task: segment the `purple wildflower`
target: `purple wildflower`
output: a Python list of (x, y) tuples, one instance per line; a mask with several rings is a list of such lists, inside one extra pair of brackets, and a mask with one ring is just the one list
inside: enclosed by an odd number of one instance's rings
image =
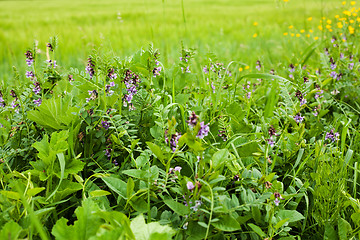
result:
[(284, 200), (280, 194), (281, 193), (275, 192), (274, 195), (275, 199), (274, 202), (276, 206), (278, 206), (280, 202), (280, 200)]
[(33, 82), (34, 86), (33, 90), (34, 94), (39, 95), (41, 91), (40, 83), (38, 82), (34, 82), (34, 84)]
[(345, 57), (343, 53), (340, 53), (340, 59), (343, 59)]
[(155, 67), (153, 70), (153, 77), (160, 76), (160, 71), (161, 73), (162, 68), (160, 65), (159, 67)]
[(198, 209), (202, 204), (203, 203), (199, 200), (196, 200), (195, 203), (195, 205), (189, 208), (192, 209), (194, 211), (198, 211)]
[(295, 66), (292, 64), (290, 64), (289, 67), (289, 72), (291, 73), (295, 72)]
[(348, 70), (353, 70), (354, 64), (355, 63), (349, 63), (348, 68), (350, 69)]
[(324, 48), (324, 51), (327, 56), (329, 55), (329, 53), (328, 48)]
[(257, 60), (256, 64), (256, 68), (259, 72), (260, 71), (262, 66), (261, 65), (260, 61), (258, 60)]
[(299, 112), (298, 114), (294, 116), (294, 120), (298, 123), (302, 123), (303, 119), (304, 121), (304, 116), (303, 118)]
[(40, 106), (42, 102), (42, 99), (40, 98), (36, 100), (33, 100), (34, 104), (38, 106)]
[(336, 37), (334, 35), (331, 40), (331, 43), (334, 43), (336, 41)]
[(186, 185), (187, 185), (187, 189), (191, 191), (195, 189), (195, 187), (193, 183), (194, 182), (188, 181)]
[(270, 146), (270, 147), (274, 147), (275, 146), (275, 142), (272, 138), (271, 136), (268, 140), (267, 138), (266, 140)]
[(108, 130), (110, 126), (110, 123), (109, 122), (104, 120), (104, 121), (101, 122), (102, 127), (106, 130)]
[(246, 95), (246, 96), (249, 100), (251, 97), (251, 92), (247, 92)]
[(213, 82), (211, 82), (211, 87), (213, 91), (214, 94), (215, 92), (215, 86)]
[(189, 126), (191, 127), (195, 127), (197, 125), (198, 117), (195, 113), (196, 112), (192, 112), (190, 116), (189, 115), (189, 120), (187, 121)]
[(337, 66), (333, 58), (331, 56), (330, 60), (330, 64), (331, 62), (330, 67), (333, 71)]
[(26, 61), (27, 65), (30, 67), (34, 62), (34, 57), (31, 51), (28, 50), (25, 54), (26, 58), (27, 58)]
[(113, 80), (117, 78), (117, 74), (115, 72), (114, 68), (112, 68), (108, 70), (108, 72), (107, 77), (111, 80)]
[(207, 73), (208, 75), (209, 71), (207, 67), (206, 65), (204, 68), (203, 66), (203, 71), (206, 75)]
[(201, 138), (199, 139), (203, 139), (203, 138), (208, 135), (210, 129), (209, 128), (208, 124), (205, 125), (204, 122), (201, 122), (200, 125), (200, 129), (196, 137)]
[(93, 91), (89, 90), (88, 92), (90, 96), (89, 98), (86, 98), (86, 102), (89, 102), (90, 100), (94, 100), (98, 97), (98, 93), (97, 90), (91, 90)]
[(301, 106), (307, 103), (307, 101), (304, 97), (300, 102), (300, 106)]
[(325, 136), (325, 140), (329, 139), (330, 140), (333, 142), (337, 141), (338, 139), (339, 141), (339, 133), (337, 132), (334, 133), (334, 129), (331, 129), (329, 133), (328, 131)]
[(334, 71), (333, 70), (330, 74), (330, 76), (334, 79), (338, 78), (337, 77), (337, 73)]
[(30, 68), (32, 64), (33, 64), (34, 60), (35, 59), (26, 59), (26, 63)]
[(95, 68), (94, 70), (95, 65), (92, 59), (90, 58), (89, 57), (87, 63), (88, 61), (88, 63), (85, 69), (88, 74), (89, 74), (90, 78), (91, 80), (92, 78), (93, 77), (95, 73)]
[(0, 91), (0, 107), (5, 107), (5, 105), (6, 105), (1, 93)]
[(30, 79), (34, 78), (35, 75), (34, 74), (32, 71), (27, 71), (26, 74), (26, 78), (32, 78)]

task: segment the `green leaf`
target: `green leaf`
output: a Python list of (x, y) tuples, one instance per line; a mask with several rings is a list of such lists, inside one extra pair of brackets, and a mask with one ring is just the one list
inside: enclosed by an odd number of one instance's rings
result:
[(165, 165), (164, 161), (165, 157), (160, 147), (155, 144), (151, 142), (146, 142), (146, 144), (147, 144), (149, 148), (160, 161)]
[(44, 187), (39, 187), (41, 188), (34, 188), (28, 189), (28, 192), (27, 190), (26, 195), (30, 196), (31, 197), (35, 196), (36, 195), (45, 189)]
[(93, 190), (95, 191), (91, 191), (90, 194), (91, 197), (100, 197), (108, 195), (111, 195), (111, 193), (107, 191), (103, 190)]
[(277, 215), (280, 219), (289, 219), (288, 222), (294, 222), (299, 221), (305, 218), (304, 217), (302, 214), (295, 210), (280, 210)]
[(129, 199), (131, 197), (134, 190), (134, 184), (135, 186), (133, 179), (131, 178), (129, 178), (127, 184), (127, 198)]
[(175, 232), (171, 227), (167, 226), (163, 226), (158, 223), (159, 222), (154, 222), (147, 224), (146, 224), (143, 216), (142, 214), (133, 219), (130, 225), (136, 240), (170, 240), (173, 238), (171, 237), (175, 235)]
[(0, 239), (7, 240), (14, 240), (18, 239), (20, 234), (22, 230), (22, 228), (16, 223), (12, 220), (8, 222), (2, 227), (2, 228), (0, 232)]
[(173, 210), (173, 211), (181, 216), (189, 215), (190, 211), (189, 207), (185, 206), (185, 205), (175, 201), (172, 199), (165, 199), (164, 202), (169, 208)]
[(350, 235), (352, 231), (352, 228), (350, 224), (344, 219), (340, 217), (338, 219), (338, 229), (339, 239), (342, 240), (346, 240), (350, 239)]
[(16, 200), (19, 200), (20, 198), (20, 194), (17, 192), (11, 191), (1, 190), (0, 193), (1, 194), (8, 198)]
[(127, 188), (127, 184), (123, 181), (117, 178), (113, 177), (109, 176), (111, 177), (103, 177), (101, 178), (109, 188), (115, 192), (120, 196), (125, 199), (126, 199), (126, 194), (127, 194), (126, 190)]
[(263, 238), (267, 237), (266, 236), (266, 235), (261, 229), (261, 228), (251, 223), (247, 224), (254, 232)]
[(222, 149), (218, 151), (212, 156), (212, 162), (214, 169), (217, 169), (223, 166), (228, 159), (229, 151), (228, 149)]
[(289, 219), (290, 218), (285, 218), (287, 219), (283, 219), (277, 222), (275, 226), (274, 225), (275, 230), (276, 230), (283, 226)]
[(232, 231), (236, 231), (241, 229), (240, 225), (235, 218), (234, 218), (230, 215), (225, 215), (219, 218), (220, 220), (216, 222), (213, 222), (212, 225), (216, 228), (222, 231), (230, 232)]

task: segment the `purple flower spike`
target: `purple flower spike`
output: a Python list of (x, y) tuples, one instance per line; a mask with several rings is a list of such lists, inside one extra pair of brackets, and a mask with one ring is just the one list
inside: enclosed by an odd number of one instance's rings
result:
[(200, 125), (201, 127), (196, 137), (201, 138), (199, 139), (203, 139), (206, 135), (207, 136), (209, 132), (209, 127), (207, 123), (205, 126), (204, 122), (201, 122)]

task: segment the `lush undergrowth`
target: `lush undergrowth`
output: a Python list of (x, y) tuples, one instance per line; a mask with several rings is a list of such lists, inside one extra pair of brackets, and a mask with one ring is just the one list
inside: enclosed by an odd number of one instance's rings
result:
[[(82, 68), (63, 68), (57, 61), (58, 41), (52, 37), (45, 47), (36, 46), (27, 49), (23, 60), (27, 67), (26, 71), (14, 70), (12, 84), (4, 84), (0, 90), (0, 189), (0, 239), (259, 239), (360, 239), (359, 168), (358, 163), (360, 146), (359, 119), (360, 110), (359, 87), (359, 25), (358, 10), (352, 2), (344, 5), (334, 16), (322, 19), (317, 31), (320, 37), (312, 36), (313, 40), (299, 57), (272, 66), (260, 59), (254, 62), (222, 61), (213, 54), (199, 56), (195, 50), (182, 47), (175, 63), (168, 67), (162, 60), (161, 52), (151, 45), (126, 58), (110, 56), (99, 51), (93, 51)], [(283, 37), (304, 33), (304, 39), (308, 38), (302, 30), (290, 25), (284, 32)]]

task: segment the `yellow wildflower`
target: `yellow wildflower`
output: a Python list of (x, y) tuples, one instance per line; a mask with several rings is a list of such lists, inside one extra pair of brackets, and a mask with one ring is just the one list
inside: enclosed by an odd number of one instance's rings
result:
[(311, 21), (312, 19), (312, 17), (307, 18), (308, 21)]
[(258, 22), (254, 22), (253, 25), (256, 26), (258, 25)]
[(345, 5), (346, 5), (346, 1), (343, 1), (342, 4)]
[(324, 28), (320, 25), (319, 24), (318, 28), (321, 32), (323, 29)]
[(288, 34), (288, 32), (283, 33), (284, 36), (287, 36)]
[(291, 25), (287, 28), (292, 29), (293, 27), (293, 25)]
[(299, 31), (302, 33), (304, 33), (306, 31), (303, 29)]
[(299, 32), (297, 35), (296, 33), (296, 37), (300, 37), (300, 36)]
[(259, 35), (256, 33), (254, 35), (253, 33), (253, 38), (255, 38)]
[(241, 66), (239, 69), (239, 72), (242, 72), (243, 70), (243, 68)]
[(320, 38), (318, 37), (314, 37), (314, 40), (318, 40)]
[(327, 24), (331, 24), (332, 22), (329, 18), (327, 21)]
[(351, 1), (350, 3), (352, 6), (356, 4), (356, 1)]
[(245, 66), (245, 70), (246, 70), (250, 68), (249, 66)]
[(308, 31), (311, 33), (313, 33), (313, 30), (311, 29)]

